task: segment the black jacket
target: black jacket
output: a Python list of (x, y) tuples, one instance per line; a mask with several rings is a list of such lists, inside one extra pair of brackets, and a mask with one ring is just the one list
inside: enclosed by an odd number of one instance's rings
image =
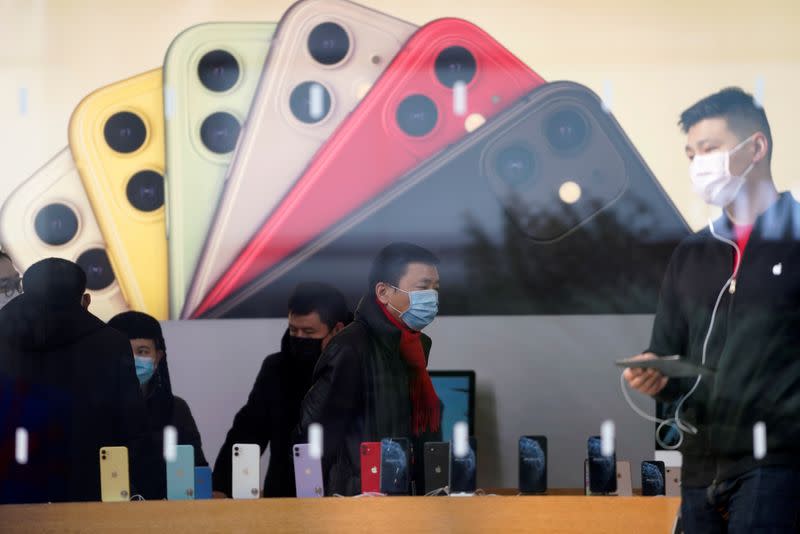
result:
[[(684, 457), (683, 483), (687, 486), (707, 486), (715, 479), (723, 480), (737, 476), (759, 465), (792, 465), (800, 463), (800, 205), (787, 193), (782, 193), (775, 204), (757, 219), (744, 253), (734, 286), (723, 293), (707, 349), (706, 365), (717, 370), (713, 379), (703, 379), (694, 393), (685, 403), (682, 418), (700, 428), (697, 436), (686, 434), (682, 450)], [(716, 239), (707, 228), (682, 241), (675, 251), (668, 267), (655, 320), (650, 350), (659, 355), (679, 354), (699, 363), (716, 299), (733, 271), (735, 247)], [(768, 456), (762, 461), (753, 460), (753, 425), (761, 420), (767, 424)], [(670, 380), (658, 399), (674, 401), (689, 390), (696, 379)], [(714, 223), (715, 233), (735, 243), (731, 221), (724, 216)]]
[(292, 433), (299, 420), (300, 403), (310, 386), (314, 362), (303, 362), (293, 358), (289, 350), (289, 337), (288, 329), (281, 341), (281, 351), (265, 358), (246, 403), (236, 415), (216, 460), (213, 472), (213, 489), (231, 496), (232, 474), (232, 447), (234, 443), (258, 443), (262, 455), (269, 444), (271, 453), (263, 490), (263, 497), (295, 497), (293, 462), (290, 453), (292, 442)]
[[(202, 448), (201, 437), (187, 401), (173, 394), (166, 353), (165, 353), (158, 365), (153, 376), (143, 389), (148, 415), (148, 420), (151, 431), (151, 439), (159, 452), (163, 450), (163, 428), (168, 425), (175, 427), (177, 434), (177, 444), (182, 445), (192, 445), (194, 449), (195, 466), (208, 466)], [(163, 469), (160, 470), (164, 488), (166, 488), (166, 468), (162, 458)]]
[[(151, 499), (163, 492), (154, 476), (158, 454), (149, 439), (146, 409), (140, 390), (128, 339), (76, 304), (69, 309), (53, 311), (34, 304), (23, 294), (6, 305), (0, 312), (0, 503), (91, 501), (100, 499), (99, 449), (103, 446), (126, 446), (129, 453), (131, 492)], [(14, 454), (15, 432), (20, 426), (29, 432), (29, 456), (27, 465), (17, 465)]]
[[(374, 297), (370, 295), (362, 299), (355, 314), (355, 320), (334, 338), (323, 353), (314, 371), (313, 384), (301, 405), (301, 418), (296, 441), (306, 440), (309, 425), (316, 422), (323, 426), (324, 452), (322, 462), (325, 494), (355, 495), (361, 493), (360, 472), (360, 444), (392, 437), (405, 437), (413, 440), (411, 428), (411, 403), (409, 391), (409, 370), (399, 351), (400, 331), (386, 317)], [(427, 362), (432, 341), (424, 333), (421, 337)], [(420, 481), (421, 463), (417, 462), (412, 477)], [(436, 436), (429, 436), (430, 441), (436, 440)]]

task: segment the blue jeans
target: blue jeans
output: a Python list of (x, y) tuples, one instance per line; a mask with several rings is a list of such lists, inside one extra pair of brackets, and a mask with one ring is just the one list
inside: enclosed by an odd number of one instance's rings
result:
[(754, 469), (736, 478), (705, 488), (682, 488), (681, 515), (685, 534), (715, 534), (720, 533), (739, 534), (800, 533), (800, 470), (786, 467), (771, 466)]

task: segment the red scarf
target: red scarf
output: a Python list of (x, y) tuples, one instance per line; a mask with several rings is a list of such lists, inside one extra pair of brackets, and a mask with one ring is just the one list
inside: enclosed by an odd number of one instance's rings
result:
[(439, 431), (441, 411), (440, 401), (436, 393), (427, 369), (427, 364), (421, 340), (421, 333), (413, 330), (393, 316), (379, 300), (379, 306), (391, 323), (399, 329), (401, 334), (399, 350), (410, 371), (409, 390), (412, 406), (412, 429), (416, 436), (427, 430), (434, 432)]

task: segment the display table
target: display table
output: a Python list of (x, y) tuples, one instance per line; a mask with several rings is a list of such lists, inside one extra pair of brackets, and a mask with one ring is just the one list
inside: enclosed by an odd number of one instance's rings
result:
[(671, 532), (681, 500), (675, 497), (596, 497), (551, 495), (518, 497), (496, 496), (464, 497), (367, 497), (357, 498), (228, 500), (131, 502), (127, 503), (84, 503), (0, 506), (0, 532), (60, 533), (67, 532), (167, 532), (171, 534), (217, 532), (257, 533), (272, 532), (320, 533), (343, 532), (397, 533), (426, 532), (531, 532), (564, 533), (643, 533), (654, 534)]

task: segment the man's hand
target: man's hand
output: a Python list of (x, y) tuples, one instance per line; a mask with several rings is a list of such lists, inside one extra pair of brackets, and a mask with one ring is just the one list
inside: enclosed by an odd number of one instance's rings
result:
[(212, 498), (215, 499), (224, 499), (228, 498), (226, 494), (222, 492), (218, 491), (213, 491), (212, 494)]
[[(632, 388), (644, 394), (652, 396), (656, 395), (664, 389), (668, 382), (669, 378), (663, 375), (658, 371), (654, 369), (636, 368), (626, 368), (623, 373), (624, 378)], [(636, 356), (631, 359), (636, 360), (648, 360), (657, 358), (657, 355), (650, 353), (645, 353)]]

